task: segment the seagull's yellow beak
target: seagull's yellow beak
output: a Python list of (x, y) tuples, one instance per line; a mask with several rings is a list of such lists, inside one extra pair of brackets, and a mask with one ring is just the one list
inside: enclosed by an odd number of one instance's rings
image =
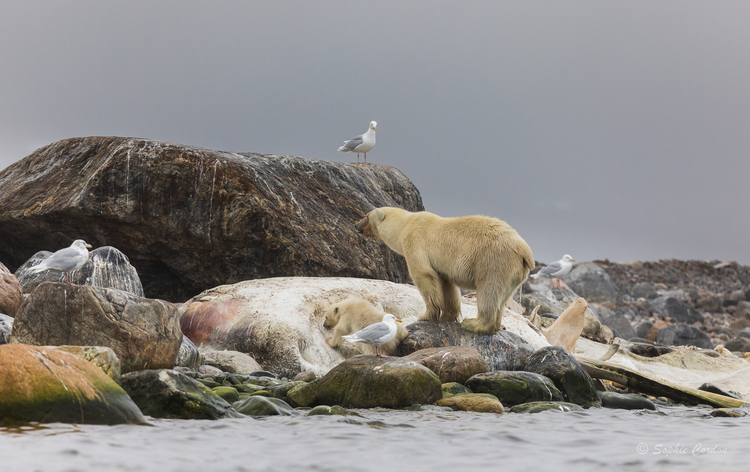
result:
[(573, 262), (577, 261), (575, 259), (571, 259), (572, 263)]
[(91, 244), (87, 244), (86, 247), (86, 248), (91, 249), (92, 247), (92, 245)]
[(402, 320), (400, 319), (396, 319), (397, 322), (402, 322)]

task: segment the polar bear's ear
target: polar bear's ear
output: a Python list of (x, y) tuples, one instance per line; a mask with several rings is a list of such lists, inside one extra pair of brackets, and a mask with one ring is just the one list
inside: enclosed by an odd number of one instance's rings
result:
[(376, 221), (378, 222), (378, 223), (383, 221), (386, 217), (386, 214), (379, 208), (375, 210)]
[(335, 307), (334, 309), (334, 313), (337, 314), (339, 310), (339, 307)]

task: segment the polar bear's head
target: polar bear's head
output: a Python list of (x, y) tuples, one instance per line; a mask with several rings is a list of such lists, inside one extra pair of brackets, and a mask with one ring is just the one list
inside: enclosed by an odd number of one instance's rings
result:
[(378, 230), (378, 225), (386, 219), (386, 214), (381, 208), (376, 208), (369, 213), (355, 225), (356, 230), (364, 236), (369, 238), (380, 239), (380, 236)]

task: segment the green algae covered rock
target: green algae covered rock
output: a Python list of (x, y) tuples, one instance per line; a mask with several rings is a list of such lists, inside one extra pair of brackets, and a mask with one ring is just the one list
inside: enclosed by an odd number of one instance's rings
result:
[(435, 404), (439, 406), (445, 406), (460, 411), (470, 411), (484, 413), (503, 413), (505, 409), (497, 397), (487, 394), (460, 394), (438, 400)]
[(274, 415), (287, 416), (291, 416), (299, 413), (294, 410), (289, 404), (277, 398), (253, 395), (234, 403), (233, 406), (237, 412), (250, 416), (269, 416)]
[(233, 403), (240, 400), (238, 390), (232, 387), (224, 386), (220, 386), (211, 389), (214, 393), (229, 403)]
[(539, 402), (532, 402), (516, 405), (510, 408), (510, 413), (538, 413), (550, 410), (566, 412), (575, 411), (583, 411), (582, 407), (573, 403), (565, 402), (552, 402), (543, 401)]
[(562, 392), (567, 401), (580, 405), (586, 408), (603, 406), (591, 377), (574, 356), (561, 346), (548, 346), (538, 350), (529, 357), (523, 370), (540, 374), (552, 380), (557, 388)]
[(99, 424), (145, 423), (145, 419), (136, 405), (121, 387), (90, 362), (73, 354), (52, 348), (17, 344), (0, 345), (0, 425), (25, 422)]
[(241, 416), (232, 408), (230, 404), (203, 384), (181, 373), (165, 369), (163, 370), (147, 370), (131, 372), (122, 376), (120, 383), (144, 414), (159, 418), (186, 419), (205, 419), (234, 418)]
[(451, 382), (447, 383), (443, 383), (441, 387), (443, 395), (443, 398), (448, 398), (455, 395), (468, 394), (473, 393), (471, 389), (459, 383), (455, 382)]
[(539, 374), (530, 372), (499, 371), (475, 375), (466, 382), (466, 386), (476, 393), (488, 393), (496, 396), (503, 405), (510, 406), (529, 402), (544, 401), (560, 401), (564, 400), (563, 396), (551, 380)]

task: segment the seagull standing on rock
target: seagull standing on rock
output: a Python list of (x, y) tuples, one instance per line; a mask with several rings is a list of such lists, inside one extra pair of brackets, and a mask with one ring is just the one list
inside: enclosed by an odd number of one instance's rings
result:
[(546, 266), (536, 273), (531, 275), (531, 278), (536, 279), (540, 277), (547, 277), (552, 278), (553, 284), (556, 280), (558, 285), (554, 288), (561, 288), (559, 278), (568, 274), (572, 268), (572, 262), (576, 262), (571, 256), (566, 254), (562, 259)]
[(389, 357), (382, 353), (380, 346), (394, 339), (397, 333), (397, 327), (396, 322), (402, 322), (402, 320), (398, 319), (392, 314), (385, 314), (382, 321), (368, 326), (363, 329), (352, 334), (343, 336), (344, 339), (350, 342), (361, 342), (376, 346), (376, 355), (379, 357)]
[(66, 281), (73, 286), (71, 273), (76, 270), (81, 269), (88, 259), (89, 253), (87, 248), (91, 248), (91, 245), (80, 239), (72, 243), (70, 247), (64, 248), (57, 251), (44, 260), (39, 264), (29, 269), (30, 272), (35, 273), (41, 272), (47, 270), (52, 270), (64, 272)]
[(359, 154), (364, 153), (365, 164), (366, 162), (366, 155), (374, 146), (376, 142), (376, 127), (377, 123), (375, 121), (371, 121), (367, 132), (352, 139), (344, 142), (344, 145), (338, 148), (338, 151), (347, 152), (357, 152), (358, 164), (359, 162)]

